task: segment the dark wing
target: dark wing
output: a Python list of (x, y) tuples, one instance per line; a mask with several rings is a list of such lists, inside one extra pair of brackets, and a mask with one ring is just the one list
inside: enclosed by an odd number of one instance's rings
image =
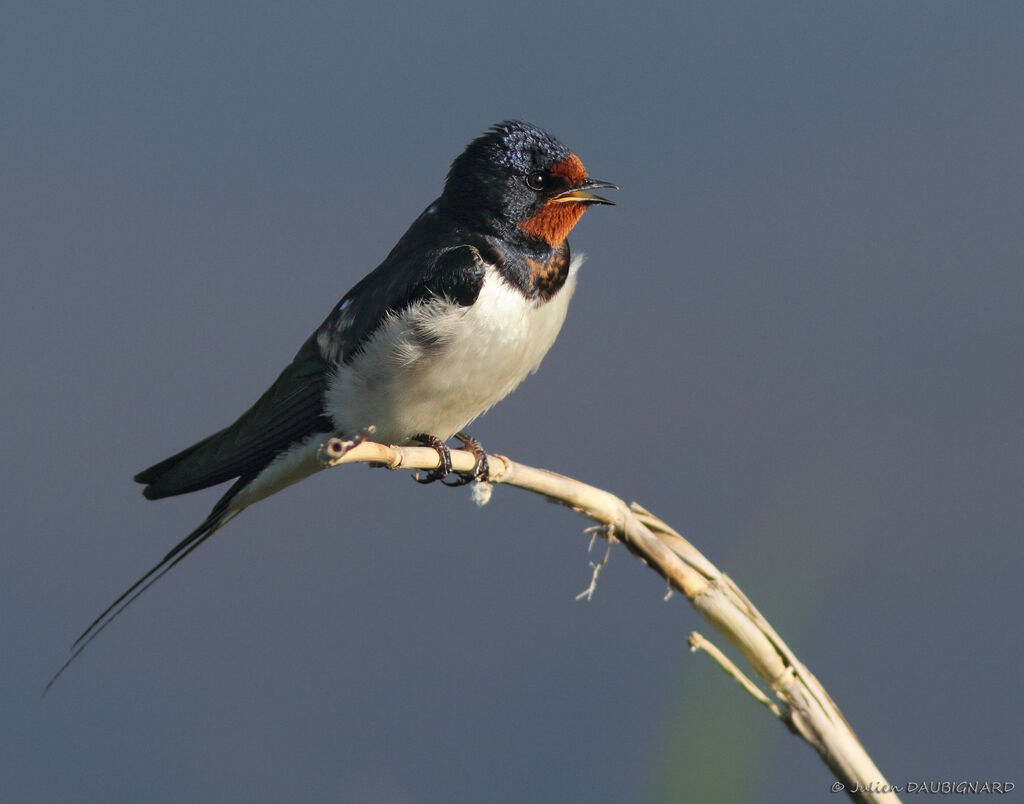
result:
[(230, 426), (139, 473), (134, 479), (147, 485), (143, 493), (149, 500), (186, 493), (215, 485), (239, 476), (256, 474), (280, 452), (313, 432), (332, 432), (333, 426), (323, 412), (323, 397), (330, 367), (323, 358), (314, 338), (310, 338), (273, 384), (248, 411)]
[(355, 285), (338, 304), (316, 333), (324, 353), (333, 363), (346, 363), (351, 361), (388, 316), (398, 313), (415, 303), (433, 297), (443, 297), (466, 307), (476, 300), (483, 282), (485, 263), (495, 264), (504, 261), (500, 251), (489, 239), (469, 234), (428, 210), (417, 219), (381, 265)]

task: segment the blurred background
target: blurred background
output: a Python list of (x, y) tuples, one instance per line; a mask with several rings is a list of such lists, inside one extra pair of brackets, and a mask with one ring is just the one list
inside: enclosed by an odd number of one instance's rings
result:
[(220, 802), (833, 801), (830, 775), (812, 752), (685, 643), (694, 627), (723, 643), (654, 573), (616, 546), (591, 603), (574, 600), (591, 579), (584, 519), (519, 491), (498, 487), (489, 506), (474, 508), (469, 491), (417, 485), (405, 474), (351, 467), (324, 472), (244, 513), (156, 586), (92, 645), (45, 699), (40, 693), (77, 633), (205, 516), (221, 490), (147, 503), (131, 475), (230, 422), (256, 399), (348, 288), (375, 266), (441, 187), (451, 159), (491, 124), (514, 116), (547, 128), (579, 154), (593, 176), (619, 183), (618, 206), (590, 210), (570, 240), (589, 256), (563, 333), (539, 372), (471, 429), (490, 450), (571, 475), (643, 504), (680, 530), (736, 580), (830, 692), (890, 782), (1020, 779), (1021, 522), (1024, 517), (1024, 240), (1024, 10), (1016, 3), (470, 3), (4, 3), (0, 31), (0, 336), (6, 440), (2, 471), (0, 773), (9, 801)]

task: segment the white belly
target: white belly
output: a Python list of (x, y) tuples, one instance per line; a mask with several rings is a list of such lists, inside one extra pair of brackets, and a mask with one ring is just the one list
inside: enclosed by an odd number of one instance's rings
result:
[(423, 432), (446, 440), (507, 395), (530, 373), (536, 370), (562, 326), (582, 258), (574, 255), (565, 285), (546, 303), (524, 298), (522, 294), (504, 282), (491, 266), (486, 269), (483, 285), (475, 303), (468, 307), (437, 301), (419, 304), (384, 324), (355, 359), (337, 369), (326, 391), (326, 409), (339, 431), (349, 434), (373, 424), (378, 429), (374, 438), (387, 443), (402, 443)]

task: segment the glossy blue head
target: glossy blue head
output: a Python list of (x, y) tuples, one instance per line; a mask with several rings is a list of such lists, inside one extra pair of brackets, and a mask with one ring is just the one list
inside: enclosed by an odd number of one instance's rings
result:
[(457, 219), (479, 230), (513, 238), (525, 237), (543, 241), (553, 247), (559, 246), (589, 204), (610, 202), (585, 190), (615, 185), (590, 180), (582, 163), (576, 155), (549, 133), (529, 123), (509, 120), (494, 126), (483, 135), (472, 141), (451, 166), (441, 200), (447, 212)]

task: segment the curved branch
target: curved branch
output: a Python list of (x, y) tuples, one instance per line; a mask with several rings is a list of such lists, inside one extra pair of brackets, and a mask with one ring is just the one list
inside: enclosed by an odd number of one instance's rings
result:
[[(736, 584), (671, 527), (634, 502), (631, 506), (609, 492), (556, 473), (520, 464), (500, 455), (489, 455), (490, 482), (519, 487), (565, 505), (602, 525), (606, 538), (620, 541), (688, 599), (702, 617), (741, 652), (755, 672), (773, 692), (778, 704), (772, 702), (731, 661), (699, 634), (691, 635), (691, 647), (704, 650), (793, 731), (811, 745), (839, 780), (833, 791), (845, 790), (854, 801), (897, 803), (897, 793), (885, 780), (822, 685), (799, 660)], [(361, 462), (382, 465), (392, 469), (437, 469), (440, 457), (433, 448), (388, 446), (368, 441), (357, 444), (332, 437), (321, 447), (321, 459), (326, 467)], [(470, 473), (477, 460), (470, 451), (451, 450), (453, 470)]]

